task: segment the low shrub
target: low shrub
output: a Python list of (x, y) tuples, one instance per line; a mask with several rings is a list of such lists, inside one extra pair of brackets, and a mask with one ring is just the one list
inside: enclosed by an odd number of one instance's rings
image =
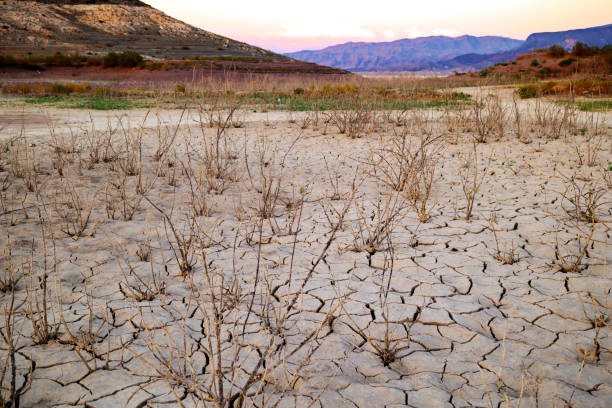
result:
[(121, 53), (110, 52), (110, 53), (103, 57), (103, 64), (104, 68), (120, 67), (129, 68), (133, 68), (141, 65), (144, 63), (144, 59), (141, 55), (136, 52), (132, 51), (125, 51)]
[(573, 58), (568, 58), (561, 61), (560, 61), (558, 65), (561, 67), (565, 67), (569, 66), (574, 62), (577, 60)]
[(528, 99), (537, 96), (537, 87), (534, 85), (526, 85), (518, 88), (517, 92), (520, 98), (523, 99)]
[(540, 78), (547, 78), (553, 75), (553, 71), (551, 68), (547, 67), (542, 67), (536, 74), (536, 76)]
[(589, 46), (586, 44), (581, 42), (577, 42), (574, 46), (572, 52), (572, 54), (578, 57), (586, 57), (596, 55), (600, 53), (600, 48), (595, 46)]
[(561, 58), (567, 55), (567, 51), (562, 46), (558, 45), (553, 45), (548, 48), (547, 53), (550, 56), (554, 58)]
[(71, 92), (68, 88), (68, 87), (62, 84), (58, 83), (54, 83), (51, 87), (50, 92), (54, 94), (70, 94)]

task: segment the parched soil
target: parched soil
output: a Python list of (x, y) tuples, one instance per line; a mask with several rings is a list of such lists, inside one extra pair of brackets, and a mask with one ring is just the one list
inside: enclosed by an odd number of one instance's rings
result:
[[(503, 134), (492, 128), (485, 143), (474, 143), (477, 128), (462, 112), (414, 111), (403, 117), (378, 113), (359, 138), (351, 139), (322, 114), (236, 112), (216, 144), (219, 126), (209, 126), (208, 111), (155, 111), (93, 112), (29, 108), (0, 111), (0, 235), (2, 283), (12, 276), (24, 276), (0, 294), (1, 308), (14, 311), (16, 382), (21, 406), (213, 406), (212, 398), (223, 406), (417, 407), (608, 407), (612, 405), (612, 338), (610, 330), (612, 194), (610, 190), (611, 135), (609, 113), (579, 114), (560, 131), (526, 118), (520, 141), (510, 114), (502, 124)], [(39, 345), (32, 321), (41, 322), (44, 285), (46, 281), (47, 326), (54, 335)], [(411, 154), (409, 182), (397, 191), (389, 184)], [(520, 102), (524, 119), (534, 112), (534, 102)], [(3, 365), (9, 366), (6, 338), (0, 341)], [(466, 217), (469, 190), (474, 192), (473, 211)], [(593, 163), (586, 165), (589, 147), (597, 150)], [(584, 202), (596, 198), (591, 218)], [(214, 112), (213, 119), (227, 119), (227, 113)], [(432, 185), (429, 199), (424, 201), (427, 181)], [(419, 219), (419, 203), (425, 201), (425, 214)], [(6, 397), (10, 382), (4, 381), (1, 394)], [(11, 321), (2, 320), (4, 335)]]

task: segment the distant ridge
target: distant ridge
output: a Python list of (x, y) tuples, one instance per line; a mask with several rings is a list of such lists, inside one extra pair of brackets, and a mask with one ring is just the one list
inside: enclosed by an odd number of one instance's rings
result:
[(612, 24), (582, 29), (575, 29), (566, 31), (554, 32), (546, 32), (530, 34), (523, 44), (518, 48), (517, 52), (526, 52), (537, 49), (548, 47), (552, 45), (559, 45), (563, 46), (567, 49), (571, 49), (578, 41), (593, 46), (603, 46), (612, 43)]
[(510, 50), (522, 45), (522, 41), (509, 38), (490, 36), (478, 37), (465, 35), (459, 37), (435, 36), (412, 39), (403, 39), (390, 42), (369, 43), (365, 42), (351, 42), (333, 46), (317, 51), (304, 51), (286, 54), (290, 57), (306, 61), (354, 71), (368, 71), (384, 69), (390, 69), (442, 59), (450, 59), (463, 54), (474, 53), (486, 54)]
[[(479, 70), (501, 62), (508, 61), (533, 50), (558, 45), (570, 50), (577, 41), (593, 46), (602, 46), (612, 43), (612, 24), (596, 27), (555, 32), (532, 33), (525, 41), (515, 40), (502, 37), (480, 37), (464, 36), (453, 38), (440, 36), (401, 40), (383, 43), (349, 43), (331, 46), (318, 51), (303, 51), (286, 54), (292, 57), (306, 61), (338, 67), (354, 71), (434, 71), (443, 72)], [(370, 57), (363, 56), (369, 53)]]

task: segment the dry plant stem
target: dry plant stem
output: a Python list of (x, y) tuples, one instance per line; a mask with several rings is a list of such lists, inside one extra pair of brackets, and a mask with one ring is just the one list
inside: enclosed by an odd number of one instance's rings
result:
[(562, 107), (557, 104), (548, 103), (544, 103), (537, 97), (532, 110), (536, 127), (540, 130), (541, 135), (547, 138), (554, 139), (559, 139), (575, 125), (576, 119), (576, 110), (573, 103), (564, 103)]
[(368, 265), (372, 267), (372, 257), (378, 252), (383, 252), (389, 250), (385, 245), (388, 240), (388, 236), (392, 233), (397, 226), (402, 213), (405, 207), (405, 204), (400, 195), (401, 194), (385, 191), (379, 194), (379, 198), (373, 205), (372, 217), (369, 214), (367, 208), (356, 205), (357, 217), (357, 226), (353, 231), (353, 246), (348, 249), (359, 252), (363, 251), (367, 253)]
[(333, 201), (340, 200), (342, 197), (339, 186), (340, 176), (337, 172), (332, 176), (332, 174), (329, 168), (328, 162), (325, 156), (322, 157), (324, 161), (329, 182), (333, 190), (332, 194), (328, 198)]
[(507, 247), (507, 243), (504, 243), (503, 248), (500, 249), (499, 241), (497, 236), (497, 232), (500, 231), (495, 224), (496, 216), (492, 215), (489, 220), (489, 228), (493, 233), (496, 246), (495, 254), (493, 254), (493, 258), (498, 261), (502, 263), (511, 265), (518, 262), (519, 258), (513, 241), (510, 246), (511, 247)]
[[(110, 339), (110, 323), (108, 313), (108, 303), (105, 307), (105, 316), (96, 328), (93, 320), (98, 317), (95, 314), (94, 299), (92, 295), (86, 292), (86, 299), (88, 311), (87, 318), (87, 325), (85, 330), (81, 329), (77, 332), (70, 329), (70, 325), (65, 320), (60, 298), (61, 294), (58, 289), (58, 300), (59, 316), (61, 325), (64, 329), (64, 333), (59, 339), (59, 343), (70, 345), (89, 372), (93, 372), (98, 369), (98, 359), (105, 362), (104, 368), (109, 369)], [(99, 351), (97, 346), (106, 338), (107, 344), (106, 355)], [(106, 336), (105, 336), (101, 333), (106, 325)], [(93, 361), (93, 366), (89, 364)]]
[(187, 180), (189, 188), (189, 201), (193, 214), (197, 216), (207, 216), (210, 214), (211, 210), (209, 206), (206, 194), (207, 194), (207, 186), (206, 177), (202, 174), (202, 170), (194, 170), (194, 166), (186, 142), (187, 159), (187, 163), (180, 161), (183, 168), (183, 173)]
[[(383, 276), (379, 292), (379, 308), (384, 326), (384, 333), (382, 339), (373, 337), (367, 329), (362, 329), (358, 323), (353, 318), (352, 313), (347, 312), (343, 302), (342, 309), (344, 314), (351, 323), (344, 323), (367, 344), (373, 349), (374, 354), (379, 357), (384, 366), (387, 367), (398, 359), (402, 357), (402, 352), (409, 349), (411, 341), (410, 334), (412, 324), (419, 318), (421, 311), (420, 307), (417, 308), (417, 312), (413, 317), (411, 321), (408, 318), (401, 321), (392, 321), (389, 319), (388, 296), (393, 277), (395, 253), (390, 231), (387, 230), (385, 238), (387, 242), (387, 248), (385, 251), (385, 260), (383, 270)], [(394, 335), (391, 330), (392, 326), (396, 327), (400, 327), (406, 332), (402, 335)], [(388, 275), (386, 286), (384, 281), (385, 275)], [(375, 318), (374, 312), (367, 306)]]
[(476, 100), (471, 109), (472, 119), (476, 129), (476, 135), (474, 136), (474, 140), (479, 143), (485, 143), (490, 135), (494, 133), (497, 133), (498, 138), (502, 138), (504, 133), (504, 124), (506, 116), (506, 110), (503, 106), (500, 97), (493, 95), (488, 95), (487, 97)]
[[(127, 260), (118, 258), (117, 261), (124, 279), (119, 285), (122, 292), (128, 298), (135, 300), (136, 302), (151, 301), (159, 295), (165, 295), (166, 291), (166, 282), (161, 279), (161, 277), (156, 274), (153, 264), (153, 259), (150, 259), (150, 266), (151, 272), (150, 280), (146, 280), (138, 274), (133, 266)], [(126, 266), (122, 266), (122, 260)], [(128, 271), (126, 273), (126, 267)]]
[(340, 110), (332, 111), (328, 117), (330, 121), (337, 129), (340, 134), (345, 134), (352, 139), (361, 137), (366, 129), (370, 126), (372, 119), (372, 114), (367, 106), (356, 97), (343, 101), (343, 108)]
[(601, 129), (606, 129), (606, 124), (605, 117), (601, 117), (598, 113), (592, 113), (590, 117), (586, 122), (582, 132), (584, 136), (584, 140), (582, 143), (578, 143), (577, 138), (574, 139), (574, 145), (577, 155), (579, 164), (584, 165), (585, 164), (590, 167), (596, 166), (597, 162), (597, 159), (606, 139), (606, 131)]
[(411, 179), (407, 190), (408, 199), (420, 222), (426, 222), (430, 219), (431, 213), (438, 203), (432, 201), (434, 181), (438, 164), (438, 157), (440, 157), (441, 149), (438, 145), (433, 144), (436, 139), (433, 140), (421, 139), (417, 160), (413, 160)]
[[(47, 344), (48, 342), (57, 338), (59, 330), (59, 324), (56, 322), (49, 322), (48, 298), (48, 270), (49, 272), (46, 238), (44, 228), (44, 223), (41, 222), (41, 233), (43, 248), (43, 263), (42, 276), (35, 276), (34, 255), (34, 248), (33, 246), (29, 264), (30, 274), (30, 286), (28, 286), (28, 292), (27, 313), (32, 325), (33, 339), (36, 344)], [(53, 246), (52, 263), (52, 274), (57, 277), (57, 263), (55, 238), (51, 235)], [(39, 282), (39, 290), (35, 288), (34, 284), (35, 280)], [(43, 219), (40, 213), (39, 218)]]
[(462, 188), (463, 193), (466, 200), (465, 220), (469, 220), (471, 218), (477, 194), (485, 178), (488, 166), (484, 166), (482, 170), (479, 170), (478, 165), (478, 154), (476, 144), (475, 142), (473, 145), (473, 153), (468, 156), (465, 163), (460, 172)]
[(564, 273), (573, 273), (580, 272), (583, 267), (582, 263), (589, 247), (593, 241), (593, 237), (595, 230), (595, 224), (591, 224), (591, 229), (588, 235), (585, 238), (583, 242), (580, 236), (576, 237), (577, 244), (575, 251), (565, 252), (561, 250), (558, 240), (555, 246), (555, 257), (558, 270)]
[(60, 219), (60, 230), (76, 241), (84, 235), (89, 226), (94, 205), (92, 200), (87, 202), (86, 198), (87, 194), (83, 191), (78, 191), (70, 181), (65, 178), (60, 191), (60, 203), (55, 197), (54, 208), (56, 213)]
[(179, 269), (180, 275), (184, 277), (191, 273), (194, 267), (197, 263), (196, 251), (198, 242), (202, 235), (207, 235), (208, 239), (208, 243), (206, 247), (210, 246), (212, 240), (211, 236), (204, 233), (195, 216), (189, 216), (188, 223), (186, 231), (181, 231), (171, 217), (172, 211), (169, 216), (163, 209), (154, 203), (147, 197), (144, 198), (162, 215), (164, 222), (164, 227), (166, 235)]
[(517, 139), (522, 142), (526, 144), (531, 143), (531, 140), (527, 134), (526, 134), (524, 121), (521, 115), (520, 109), (517, 103), (516, 95), (513, 94), (513, 108), (515, 127), (515, 131)]
[(168, 152), (172, 147), (175, 141), (182, 122), (184, 116), (186, 112), (188, 113), (186, 109), (183, 109), (175, 129), (171, 136), (167, 133), (163, 135), (161, 131), (162, 127), (158, 117), (157, 133), (158, 143), (158, 147), (153, 157), (153, 161), (161, 161)]
[[(259, 194), (259, 201), (257, 209), (258, 215), (263, 219), (268, 220), (272, 229), (275, 234), (279, 233), (279, 227), (274, 218), (278, 216), (277, 211), (283, 190), (284, 173), (286, 160), (296, 144), (302, 138), (299, 134), (292, 142), (279, 161), (277, 161), (275, 151), (270, 152), (268, 143), (263, 136), (258, 144), (257, 167), (257, 173), (253, 174), (248, 164), (248, 155), (246, 151), (246, 139), (245, 142), (245, 165), (251, 185)], [(298, 200), (290, 205), (295, 209), (300, 208), (300, 202)], [(303, 188), (301, 193), (303, 201)]]
[[(21, 396), (27, 392), (30, 388), (32, 380), (32, 376), (35, 364), (33, 360), (29, 359), (30, 363), (29, 371), (26, 373), (21, 373), (25, 377), (21, 385), (18, 386), (17, 381), (18, 368), (17, 361), (17, 355), (28, 358), (19, 352), (19, 340), (21, 336), (26, 319), (22, 319), (20, 322), (15, 319), (22, 304), (17, 304), (15, 288), (11, 288), (9, 298), (3, 309), (3, 316), (2, 327), (0, 327), (0, 337), (4, 343), (2, 359), (0, 361), (0, 405), (4, 407), (19, 407)], [(8, 379), (8, 385), (4, 384)]]
[[(575, 176), (567, 177), (560, 175), (565, 185), (565, 191), (561, 193), (562, 201), (562, 207), (568, 215), (577, 220), (590, 223), (595, 223), (599, 222), (600, 214), (602, 208), (606, 208), (611, 203), (602, 201), (607, 193), (607, 188), (591, 182), (580, 182)], [(566, 201), (570, 206), (563, 205)]]
[(382, 181), (386, 183), (396, 191), (403, 191), (409, 183), (413, 172), (413, 167), (414, 155), (409, 133), (408, 128), (404, 127), (399, 134), (394, 127), (394, 135), (391, 140), (390, 146), (385, 148), (381, 151), (376, 153), (371, 161), (373, 167), (383, 173)]
[[(587, 293), (590, 302), (585, 302), (582, 296), (579, 297), (585, 319), (585, 321), (592, 325), (595, 331), (593, 338), (593, 343), (592, 347), (578, 347), (577, 352), (581, 358), (582, 364), (587, 363), (591, 363), (598, 364), (601, 360), (602, 345), (600, 341), (600, 335), (601, 329), (609, 329), (611, 320), (609, 302), (600, 300), (591, 292)], [(587, 306), (591, 306), (591, 314), (587, 310)]]

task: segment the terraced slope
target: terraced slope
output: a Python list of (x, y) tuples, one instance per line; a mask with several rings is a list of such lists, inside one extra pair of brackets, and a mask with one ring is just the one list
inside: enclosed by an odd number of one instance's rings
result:
[(0, 53), (22, 54), (52, 54), (56, 52), (67, 52), (92, 53), (131, 49), (145, 55), (162, 58), (168, 58), (202, 56), (256, 57), (277, 60), (288, 60), (286, 57), (191, 26), (137, 0), (100, 0), (18, 1), (2, 1), (0, 16)]

